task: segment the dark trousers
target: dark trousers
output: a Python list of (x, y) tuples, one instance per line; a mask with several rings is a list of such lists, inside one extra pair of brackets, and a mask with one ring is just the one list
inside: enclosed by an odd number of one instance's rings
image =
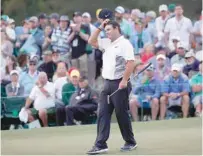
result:
[(57, 105), (59, 106), (55, 109), (57, 110), (56, 113), (56, 117), (57, 125), (59, 126), (63, 126), (64, 124), (65, 121), (67, 125), (74, 125), (75, 123), (74, 124), (74, 119), (81, 121), (87, 116), (91, 114), (92, 113), (97, 110), (97, 105), (95, 104), (89, 104), (89, 103), (87, 104), (78, 105), (72, 106), (61, 106)]
[(135, 144), (134, 134), (133, 134), (131, 122), (128, 114), (129, 100), (129, 96), (131, 89), (131, 85), (129, 82), (127, 88), (120, 90), (116, 93), (110, 98), (110, 104), (108, 104), (107, 99), (107, 95), (109, 95), (119, 88), (119, 84), (121, 80), (105, 80), (104, 84), (104, 88), (102, 92), (101, 91), (99, 106), (97, 130), (97, 136), (95, 144), (98, 147), (102, 148), (106, 148), (107, 146), (106, 142), (109, 137), (110, 130), (111, 116), (114, 109), (115, 107), (115, 111), (117, 119), (122, 136), (126, 143), (131, 144)]

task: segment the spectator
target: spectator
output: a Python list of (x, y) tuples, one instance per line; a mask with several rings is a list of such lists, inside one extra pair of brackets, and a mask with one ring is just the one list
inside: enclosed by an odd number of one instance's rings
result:
[(39, 26), (37, 27), (43, 31), (48, 23), (48, 19), (46, 14), (45, 13), (41, 13), (38, 17), (39, 21)]
[[(97, 29), (100, 25), (102, 21), (102, 20), (100, 17), (99, 19), (99, 15), (102, 9), (97, 9), (96, 12), (96, 16), (97, 20), (94, 24), (94, 25)], [(100, 35), (99, 35), (101, 38), (105, 38), (106, 37), (105, 32), (103, 29), (100, 33)]]
[(143, 63), (149, 62), (147, 61), (154, 56), (154, 48), (153, 44), (145, 44), (144, 47), (143, 52), (141, 54), (141, 59)]
[(155, 77), (160, 83), (164, 81), (164, 77), (166, 77), (170, 72), (170, 67), (166, 65), (166, 56), (162, 54), (160, 54), (156, 56), (157, 65), (155, 69)]
[(23, 37), (27, 38), (25, 42), (22, 47), (21, 46), (20, 52), (25, 52), (31, 55), (31, 53), (37, 55), (39, 56), (37, 57), (41, 57), (41, 51), (42, 45), (44, 42), (44, 38), (43, 31), (40, 29), (38, 27), (39, 21), (38, 23), (38, 18), (34, 16), (33, 16), (29, 18), (29, 24), (30, 34), (28, 37), (27, 35)]
[(51, 46), (51, 40), (52, 30), (51, 26), (47, 25), (46, 27), (45, 25), (44, 34), (45, 38), (44, 42), (42, 46), (42, 50), (51, 50), (52, 49)]
[(6, 87), (6, 94), (8, 97), (17, 96), (23, 96), (24, 94), (24, 87), (19, 84), (19, 72), (16, 70), (12, 70), (10, 73), (10, 75), (11, 83), (7, 84)]
[(74, 25), (72, 26), (73, 32), (74, 30), (74, 35), (73, 39), (71, 43), (72, 49), (72, 61), (71, 59), (72, 66), (77, 68), (81, 71), (80, 72), (87, 76), (88, 72), (87, 61), (87, 52), (86, 48), (88, 39), (90, 34), (90, 30), (88, 26), (83, 24), (82, 23), (82, 14), (79, 12), (75, 12), (73, 15), (73, 19)]
[[(197, 51), (202, 49), (202, 32), (203, 34), (202, 30), (203, 32), (202, 27), (202, 15), (201, 15), (199, 20), (195, 22), (193, 30), (193, 34), (195, 38), (196, 48), (195, 48)], [(202, 13), (203, 15), (203, 10)]]
[(181, 64), (183, 66), (187, 65), (186, 64), (185, 58), (184, 57), (186, 52), (186, 48), (184, 44), (185, 43), (179, 42), (177, 45), (177, 52), (176, 50), (177, 54), (172, 57), (171, 60), (171, 65), (172, 65), (176, 63)]
[(197, 52), (196, 51), (195, 57), (197, 60), (202, 61), (203, 51), (201, 50)]
[[(28, 121), (30, 122), (34, 121), (34, 115), (38, 114), (40, 119), (41, 119), (43, 126), (46, 127), (48, 126), (48, 119), (47, 114), (53, 110), (55, 106), (55, 104), (54, 99), (55, 101), (54, 92), (54, 88), (53, 83), (52, 83), (48, 81), (46, 73), (42, 72), (39, 73), (38, 83), (39, 84), (35, 85), (26, 101), (25, 107), (27, 111), (28, 115)], [(33, 108), (30, 108), (30, 104), (31, 105), (34, 100)]]
[(141, 11), (138, 9), (133, 9), (131, 12), (131, 22), (133, 23), (131, 23), (134, 29), (134, 22), (138, 20), (139, 20), (139, 18)]
[(145, 31), (146, 29), (149, 33), (152, 40), (152, 43), (156, 43), (157, 41), (157, 35), (155, 21), (156, 17), (156, 13), (153, 11), (149, 11), (146, 13), (145, 24), (146, 22), (145, 27)]
[(202, 60), (199, 65), (199, 73), (198, 73), (191, 78), (191, 82), (192, 90), (194, 94), (193, 101), (192, 101), (194, 105), (196, 114), (196, 116), (202, 116), (202, 94), (203, 94), (202, 90), (203, 70), (203, 65)]
[(141, 53), (142, 50), (145, 44), (148, 44), (146, 43), (150, 44), (151, 42), (150, 34), (146, 31), (143, 30), (143, 23), (139, 20), (140, 21), (135, 21), (135, 32), (131, 35), (130, 40), (135, 50), (134, 49), (135, 53), (135, 54), (140, 53)]
[(54, 28), (51, 38), (52, 41), (51, 44), (54, 51), (58, 51), (60, 54), (60, 59), (64, 61), (69, 64), (70, 64), (70, 60), (71, 50), (70, 43), (72, 39), (74, 34), (73, 34), (71, 29), (70, 26), (70, 21), (68, 17), (64, 15), (60, 17), (59, 28), (58, 26), (55, 30)]
[(8, 19), (8, 24), (6, 28), (6, 32), (9, 40), (13, 43), (15, 42), (16, 38), (15, 29), (14, 31), (15, 27), (15, 20), (11, 18)]
[(187, 64), (185, 65), (183, 69), (183, 73), (188, 76), (189, 79), (199, 71), (199, 61), (195, 58), (195, 54), (194, 54), (193, 50), (190, 50), (190, 51), (186, 53), (185, 57), (186, 61)]
[(59, 19), (60, 17), (58, 13), (52, 13), (50, 16), (50, 23), (53, 29), (57, 29), (59, 26)]
[(123, 18), (129, 22), (130, 22), (131, 14), (131, 10), (126, 8), (124, 14), (123, 13)]
[(8, 38), (8, 36), (6, 32), (2, 32), (1, 30), (1, 67), (5, 66), (5, 64), (7, 56), (11, 56), (13, 53), (13, 44)]
[(164, 31), (167, 19), (168, 19), (168, 9), (167, 5), (163, 4), (159, 6), (159, 12), (160, 16), (156, 18), (155, 22), (157, 35), (158, 39), (158, 42), (156, 43), (156, 47), (163, 46), (161, 47), (165, 47), (164, 38)]
[(123, 18), (123, 14), (125, 13), (125, 9), (121, 6), (117, 6), (119, 7), (116, 7), (115, 12), (115, 19), (120, 25), (121, 31), (123, 35), (127, 38), (129, 38), (131, 35), (131, 27), (128, 21)]
[(70, 82), (71, 83), (67, 83), (63, 86), (62, 91), (62, 100), (64, 105), (58, 105), (57, 109), (56, 110), (56, 117), (57, 125), (59, 126), (63, 126), (65, 121), (66, 115), (65, 111), (66, 107), (66, 106), (70, 104), (69, 102), (72, 95), (77, 89), (78, 87), (78, 83), (80, 75), (79, 71), (77, 70), (72, 70), (70, 73), (70, 78), (69, 76)]
[(62, 61), (59, 61), (57, 64), (57, 68), (56, 72), (53, 77), (53, 82), (55, 82), (58, 78), (65, 77), (67, 74), (68, 67), (66, 63)]
[(172, 3), (168, 5), (169, 17), (170, 18), (175, 17), (175, 9), (176, 5)]
[(45, 51), (43, 54), (43, 63), (39, 66), (38, 70), (40, 71), (44, 71), (47, 75), (49, 81), (52, 82), (52, 79), (54, 74), (56, 70), (56, 65), (52, 60), (52, 52), (50, 51)]
[(180, 41), (180, 37), (176, 36), (173, 36), (172, 38), (172, 42), (169, 42), (169, 50), (170, 50), (168, 54), (167, 55), (167, 56), (170, 60), (174, 55), (176, 55), (178, 47), (177, 49), (177, 46)]
[(20, 76), (20, 84), (24, 87), (25, 91), (24, 89), (25, 96), (28, 96), (30, 93), (36, 82), (37, 81), (39, 72), (37, 70), (37, 65), (35, 61), (31, 60), (29, 62), (28, 70), (21, 73)]
[(60, 60), (60, 55), (58, 51), (52, 51), (52, 61), (57, 64)]
[(185, 48), (190, 48), (190, 44), (192, 29), (192, 24), (191, 20), (183, 15), (183, 6), (181, 5), (176, 5), (175, 10), (175, 17), (172, 18), (167, 21), (164, 32), (165, 32), (166, 43), (167, 42), (168, 44), (168, 41), (172, 41), (172, 37), (175, 36), (179, 36), (181, 41), (185, 43)]
[(147, 68), (146, 73), (146, 77), (145, 81), (140, 82), (139, 85), (138, 84), (135, 88), (134, 94), (137, 95), (133, 97), (130, 102), (130, 110), (134, 121), (138, 121), (137, 120), (138, 107), (143, 107), (143, 103), (147, 102), (148, 103), (149, 103), (151, 108), (152, 120), (156, 120), (159, 108), (159, 101), (160, 93), (161, 91), (159, 82), (154, 76), (154, 68), (155, 67), (151, 66)]
[(21, 72), (25, 72), (27, 69), (28, 68), (27, 65), (29, 61), (28, 59), (28, 55), (24, 54), (20, 54), (17, 59), (19, 66), (20, 71), (19, 72), (21, 75)]
[(14, 70), (20, 71), (19, 67), (17, 66), (17, 62), (15, 56), (7, 56), (6, 60), (6, 64), (4, 68), (3, 66), (1, 69), (1, 79), (5, 81), (10, 81), (10, 73), (13, 69)]
[(74, 120), (74, 119), (78, 121), (82, 121), (87, 117), (97, 110), (98, 102), (98, 97), (97, 93), (90, 88), (88, 84), (88, 81), (86, 77), (82, 77), (79, 81), (79, 87), (78, 91), (71, 96), (70, 103), (67, 107), (66, 105), (65, 113), (66, 111), (66, 124), (69, 125), (75, 125)]
[(188, 79), (181, 71), (181, 66), (178, 64), (174, 64), (172, 65), (171, 74), (165, 78), (163, 83), (162, 84), (162, 96), (160, 100), (160, 118), (162, 121), (165, 117), (167, 106), (168, 104), (168, 108), (175, 105), (177, 106), (181, 106), (182, 108), (183, 116), (185, 119), (188, 115), (189, 105), (189, 96), (190, 88)]
[(55, 92), (56, 101), (56, 105), (60, 104), (58, 105), (62, 104), (64, 105), (62, 101), (62, 89), (65, 84), (69, 82), (67, 75), (67, 67), (65, 63), (66, 62), (59, 62), (57, 65), (57, 71), (56, 69), (58, 77), (57, 78), (54, 82)]

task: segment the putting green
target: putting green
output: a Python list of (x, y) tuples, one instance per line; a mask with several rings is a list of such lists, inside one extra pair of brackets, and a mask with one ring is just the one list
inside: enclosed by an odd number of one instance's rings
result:
[[(109, 150), (108, 154), (115, 155), (123, 154), (130, 155), (197, 155), (201, 155), (202, 149), (201, 150), (202, 144), (202, 123), (200, 118), (192, 118), (188, 119), (181, 119), (160, 121), (146, 122), (133, 123), (135, 137), (138, 143), (138, 148), (132, 152), (123, 153), (119, 151), (120, 148), (124, 143), (121, 136), (117, 123), (113, 123), (111, 126), (111, 133), (110, 137), (108, 141)], [(27, 130), (18, 130), (2, 131), (1, 135), (2, 139), (2, 148), (1, 152), (3, 156), (5, 154), (14, 155), (45, 155), (70, 155), (77, 154), (82, 155), (86, 153), (92, 146), (96, 136), (96, 125), (90, 125), (84, 126), (59, 127), (50, 128), (46, 128)]]

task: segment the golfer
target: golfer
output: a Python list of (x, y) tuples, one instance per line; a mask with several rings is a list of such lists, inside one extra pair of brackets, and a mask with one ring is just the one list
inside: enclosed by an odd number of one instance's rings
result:
[[(133, 48), (129, 41), (122, 36), (120, 27), (117, 22), (107, 19), (103, 21), (103, 22), (91, 36), (88, 42), (94, 47), (100, 49), (103, 53), (103, 68), (102, 75), (105, 80), (104, 84), (104, 88), (101, 93), (100, 98), (98, 114), (97, 136), (95, 144), (91, 150), (86, 153), (89, 154), (98, 154), (103, 153), (108, 151), (108, 147), (106, 142), (109, 137), (110, 130), (111, 116), (114, 109), (115, 108), (116, 115), (120, 130), (125, 143), (123, 147), (121, 147), (121, 151), (129, 151), (137, 147), (136, 141), (135, 141), (131, 123), (130, 119), (128, 115), (129, 95), (131, 89), (131, 85), (128, 81), (131, 74), (133, 70), (134, 62), (134, 55)], [(107, 39), (98, 39), (99, 34), (104, 28), (107, 36)], [(108, 96), (115, 92), (118, 88), (120, 90), (117, 92), (108, 99)]]

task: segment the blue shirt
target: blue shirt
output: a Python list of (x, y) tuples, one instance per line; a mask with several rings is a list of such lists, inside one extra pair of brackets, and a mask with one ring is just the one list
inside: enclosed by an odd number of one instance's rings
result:
[(153, 79), (146, 81), (148, 82), (143, 83), (141, 82), (138, 84), (137, 85), (135, 88), (134, 94), (138, 94), (140, 96), (144, 99), (147, 96), (151, 96), (153, 98), (159, 98), (160, 96), (161, 91), (160, 84), (158, 80), (154, 78), (151, 78)]
[(32, 78), (28, 72), (27, 70), (26, 72), (22, 72), (20, 75), (20, 83), (24, 88), (24, 95), (27, 96), (29, 95), (32, 89), (35, 85), (36, 82), (38, 78), (38, 72), (35, 73), (33, 77)]
[[(141, 49), (143, 48), (145, 44), (149, 43), (150, 45), (152, 42), (152, 40), (150, 35), (148, 31), (147, 30), (143, 30), (145, 31), (142, 31), (142, 33), (138, 33), (137, 31), (134, 31), (130, 37), (130, 41), (132, 44), (134, 49), (134, 53), (137, 54), (139, 54)], [(139, 44), (138, 40), (139, 42), (139, 35), (140, 37), (140, 38), (143, 43), (143, 45), (137, 45)]]
[(183, 74), (181, 74), (175, 81), (174, 77), (171, 75), (170, 75), (165, 78), (163, 83), (161, 87), (162, 91), (162, 93), (172, 93), (170, 92), (177, 93), (186, 92), (190, 92), (190, 88), (189, 81), (187, 76)]

